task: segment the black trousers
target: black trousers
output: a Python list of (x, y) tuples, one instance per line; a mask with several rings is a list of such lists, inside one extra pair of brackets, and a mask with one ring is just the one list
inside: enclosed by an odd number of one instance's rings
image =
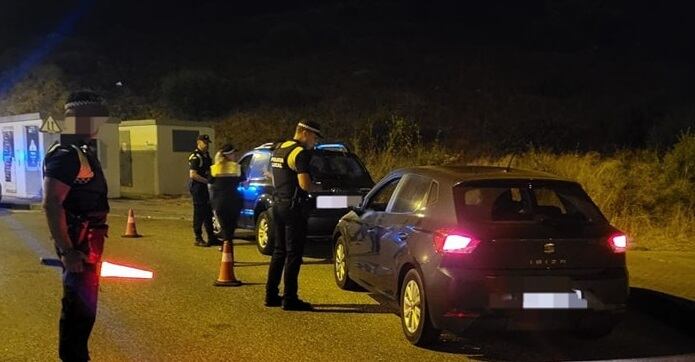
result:
[(266, 288), (266, 294), (269, 296), (278, 295), (279, 291), (279, 284), (284, 272), (284, 299), (297, 299), (298, 285), (298, 278), (303, 256), (306, 238), (307, 220), (302, 211), (297, 208), (290, 208), (290, 202), (275, 202), (272, 208), (273, 224), (275, 237), (274, 250), (270, 263)]
[(211, 203), (221, 227), (221, 238), (231, 242), (233, 239), (238, 220), (243, 204), (243, 200), (240, 194), (235, 190), (219, 190), (213, 189), (211, 193)]
[(213, 240), (215, 239), (212, 220), (212, 209), (210, 203), (210, 198), (207, 185), (199, 182), (191, 182), (190, 191), (192, 196), (194, 209), (193, 216), (193, 229), (196, 239), (202, 239), (202, 228), (204, 225), (209, 240)]
[(96, 316), (99, 282), (96, 265), (92, 264), (85, 264), (84, 272), (80, 273), (63, 272), (63, 293), (61, 315), (59, 323), (59, 357), (64, 361), (86, 361), (90, 360), (88, 349), (88, 341)]

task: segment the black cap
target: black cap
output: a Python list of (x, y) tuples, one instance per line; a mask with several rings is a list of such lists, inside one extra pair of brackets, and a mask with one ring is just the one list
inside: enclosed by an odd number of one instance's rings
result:
[(204, 141), (207, 143), (210, 143), (211, 141), (208, 135), (204, 134), (197, 136), (197, 140)]
[(230, 154), (236, 151), (236, 148), (231, 144), (225, 144), (220, 150), (221, 153), (227, 155), (225, 154)]
[(320, 125), (316, 122), (305, 120), (300, 120), (296, 126), (310, 131), (315, 133), (317, 136), (322, 138), (324, 136), (321, 134)]

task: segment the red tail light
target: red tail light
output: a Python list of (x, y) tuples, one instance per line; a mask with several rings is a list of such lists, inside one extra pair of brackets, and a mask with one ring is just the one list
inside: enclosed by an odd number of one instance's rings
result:
[(609, 240), (610, 245), (614, 252), (619, 253), (624, 252), (627, 248), (627, 237), (625, 234), (619, 233), (621, 234), (616, 234), (610, 237)]
[(433, 239), (435, 250), (439, 253), (446, 252), (444, 253), (467, 254), (472, 253), (479, 243), (480, 241), (455, 229), (440, 229), (435, 232)]

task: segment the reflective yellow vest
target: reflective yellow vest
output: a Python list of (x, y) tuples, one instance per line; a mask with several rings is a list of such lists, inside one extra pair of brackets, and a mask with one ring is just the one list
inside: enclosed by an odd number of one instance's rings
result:
[(211, 175), (214, 177), (241, 177), (241, 172), (240, 166), (237, 162), (226, 160), (217, 160), (217, 162), (211, 166)]

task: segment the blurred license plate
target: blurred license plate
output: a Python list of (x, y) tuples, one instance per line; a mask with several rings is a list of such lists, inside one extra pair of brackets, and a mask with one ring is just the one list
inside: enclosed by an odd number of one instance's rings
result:
[(357, 206), (361, 201), (361, 196), (317, 196), (316, 207), (319, 209), (336, 209), (347, 208), (350, 206)]
[(573, 293), (523, 293), (523, 309), (587, 309), (588, 307), (587, 300), (582, 298), (582, 294), (580, 290)]

